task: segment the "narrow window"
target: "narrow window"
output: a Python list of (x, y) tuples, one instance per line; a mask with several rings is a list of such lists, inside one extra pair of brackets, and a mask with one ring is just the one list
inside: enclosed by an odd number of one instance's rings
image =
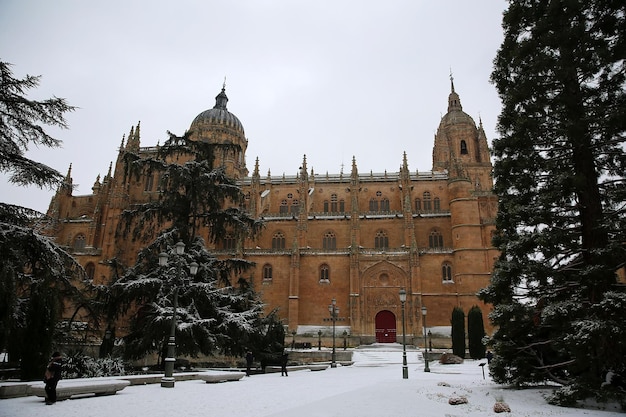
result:
[(468, 154), (468, 150), (467, 145), (465, 141), (466, 140), (461, 140), (460, 145), (460, 153), (463, 154)]
[(440, 211), (441, 209), (440, 201), (439, 197), (435, 197), (433, 201), (434, 205), (434, 211)]
[(424, 192), (423, 195), (423, 203), (424, 211), (430, 211), (432, 210), (431, 201), (431, 196), (430, 192)]
[(330, 270), (328, 265), (326, 264), (324, 264), (320, 266), (320, 281), (330, 281)]
[(337, 201), (338, 203), (337, 194), (332, 194), (331, 197), (331, 212), (337, 212), (338, 210)]
[(287, 202), (287, 200), (282, 200), (281, 203), (279, 211), (281, 213), (288, 213), (288, 209), (289, 209)]
[(441, 267), (441, 280), (444, 282), (452, 282), (452, 265), (446, 262)]
[(329, 211), (329, 202), (328, 200), (324, 200), (323, 205), (323, 211), (324, 213), (328, 213)]
[(299, 200), (295, 199), (297, 200), (293, 200), (291, 206), (291, 213), (294, 214), (298, 214), (299, 212)]
[(272, 280), (273, 276), (272, 275), (272, 266), (269, 264), (265, 264), (263, 268), (263, 279), (264, 281), (268, 281)]
[(390, 210), (390, 204), (388, 199), (387, 198), (383, 198), (380, 202), (380, 211), (383, 212), (389, 212)]
[(89, 280), (93, 280), (95, 273), (95, 267), (94, 263), (90, 262), (84, 267), (87, 276)]
[(416, 198), (415, 201), (415, 211), (419, 212), (420, 210), (421, 212), (421, 200), (418, 198)]
[(372, 212), (378, 212), (378, 200), (374, 198), (372, 198), (369, 203), (369, 211)]
[(339, 212), (344, 213), (345, 211), (345, 202), (342, 198), (339, 202)]

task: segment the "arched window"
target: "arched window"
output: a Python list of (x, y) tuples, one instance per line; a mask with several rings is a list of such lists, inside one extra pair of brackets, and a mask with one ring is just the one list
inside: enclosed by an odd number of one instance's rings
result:
[(336, 249), (336, 236), (333, 231), (329, 231), (324, 234), (323, 241), (323, 249)]
[(429, 235), (429, 247), (432, 248), (442, 248), (443, 246), (443, 237), (440, 232), (436, 230), (432, 230)]
[(468, 150), (467, 145), (465, 141), (466, 140), (461, 140), (460, 145), (460, 153), (463, 154), (468, 154)]
[(224, 236), (223, 241), (223, 249), (228, 250), (232, 250), (236, 249), (236, 241), (234, 236), (232, 233), (228, 233)]
[(288, 213), (289, 206), (288, 205), (287, 200), (282, 200), (280, 205), (279, 212), (282, 213)]
[(154, 174), (150, 174), (146, 176), (144, 191), (151, 192), (153, 187), (154, 178)]
[(390, 206), (389, 199), (385, 198), (382, 198), (380, 202), (380, 211), (385, 212), (389, 212), (390, 210)]
[(95, 267), (94, 263), (90, 262), (86, 264), (84, 268), (87, 276), (89, 280), (93, 280), (95, 273)]
[(452, 266), (451, 264), (446, 262), (442, 264), (442, 282), (446, 283), (450, 283), (453, 282), (452, 275)]
[(328, 200), (324, 200), (323, 205), (323, 211), (324, 213), (328, 213), (330, 209), (329, 206), (329, 202)]
[(320, 281), (330, 281), (330, 269), (328, 265), (326, 264), (322, 264), (320, 267), (319, 271), (320, 273)]
[(274, 250), (278, 250), (285, 249), (285, 238), (283, 233), (281, 232), (277, 232), (273, 235), (272, 240), (272, 249)]
[(377, 212), (378, 210), (378, 200), (375, 198), (371, 198), (369, 204), (369, 211), (372, 212)]
[(273, 279), (272, 272), (272, 266), (269, 264), (265, 264), (263, 267), (263, 280), (266, 281), (270, 281)]
[(345, 212), (345, 202), (342, 198), (340, 201), (339, 199), (339, 212), (341, 212), (341, 213)]
[(331, 200), (330, 211), (332, 212), (336, 212), (338, 211), (338, 207), (337, 205), (338, 201), (337, 194), (332, 194), (331, 196)]
[(296, 199), (292, 201), (291, 208), (291, 212), (292, 214), (296, 214), (299, 213), (299, 200)]
[(76, 235), (74, 239), (73, 248), (76, 251), (81, 251), (85, 249), (86, 243), (86, 238), (84, 234), (80, 233), (81, 234)]
[(441, 210), (441, 206), (439, 197), (435, 197), (433, 201), (434, 205), (434, 211), (439, 211)]
[(424, 211), (430, 211), (432, 210), (431, 199), (431, 193), (429, 192), (424, 192), (423, 195), (423, 203)]
[(375, 238), (375, 240), (374, 245), (376, 249), (387, 249), (389, 246), (388, 237), (385, 231), (381, 230), (380, 230), (376, 233)]
[(419, 212), (420, 210), (421, 212), (421, 199), (417, 198), (415, 200), (415, 211)]

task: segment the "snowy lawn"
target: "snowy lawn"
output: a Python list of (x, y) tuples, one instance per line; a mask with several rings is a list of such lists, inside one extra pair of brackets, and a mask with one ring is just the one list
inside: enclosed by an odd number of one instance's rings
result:
[[(593, 416), (611, 417), (625, 415), (617, 411), (570, 409), (548, 405), (542, 395), (548, 391), (544, 389), (512, 390), (503, 388), (490, 381), (487, 368), (483, 378), (479, 361), (467, 360), (462, 365), (443, 365), (431, 362), (431, 372), (425, 374), (420, 352), (412, 351), (407, 352), (409, 379), (402, 379), (402, 351), (382, 352), (378, 349), (368, 350), (358, 349), (354, 355), (355, 365), (316, 371), (303, 370), (290, 372), (288, 377), (281, 377), (279, 373), (255, 375), (233, 382), (209, 384), (199, 380), (177, 382), (174, 389), (161, 388), (159, 384), (128, 387), (112, 396), (92, 397), (61, 401), (54, 405), (46, 406), (41, 398), (28, 397), (0, 400), (0, 417), (30, 417), (40, 415), (48, 417), (116, 417), (127, 416), (168, 417), (178, 416), (193, 417), (255, 417), (270, 416), (311, 417), (424, 416), (429, 417), (498, 415), (492, 410), (497, 398), (507, 403), (513, 412), (500, 414), (506, 416), (566, 416), (570, 417)], [(455, 406), (448, 404), (449, 397), (466, 397), (469, 403)]]

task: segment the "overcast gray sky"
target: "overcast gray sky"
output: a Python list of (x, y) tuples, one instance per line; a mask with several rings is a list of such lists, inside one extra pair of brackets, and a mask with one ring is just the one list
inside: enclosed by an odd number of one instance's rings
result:
[[(31, 91), (29, 98), (64, 97), (79, 110), (67, 115), (70, 130), (48, 130), (64, 143), (60, 149), (32, 149), (27, 155), (66, 174), (71, 162), (76, 195), (89, 194), (98, 174), (104, 175), (116, 155), (123, 135), (141, 120), (141, 146), (153, 146), (167, 138), (166, 130), (182, 135), (198, 113), (213, 107), (225, 77), (228, 109), (242, 121), (248, 140), (247, 165), (251, 172), (258, 156), (261, 175), (296, 175), (304, 154), (315, 174), (349, 172), (353, 155), (360, 172), (397, 172), (406, 151), (410, 170), (431, 170), (433, 138), (441, 117), (446, 112), (451, 70), (464, 110), (478, 123), (480, 117), (490, 141), (494, 136), (501, 103), (489, 78), (502, 37), (501, 18), (507, 3), (503, 0), (317, 0), (313, 1), (265, 0), (162, 1), (0, 0), (0, 60), (13, 64), (13, 76), (42, 75), (40, 87)], [(12, 187), (0, 176), (1, 201), (46, 211), (54, 191)]]

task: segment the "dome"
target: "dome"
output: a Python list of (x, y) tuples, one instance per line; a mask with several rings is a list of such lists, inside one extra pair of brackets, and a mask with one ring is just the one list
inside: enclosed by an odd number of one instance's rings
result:
[(196, 116), (191, 125), (190, 130), (199, 133), (211, 128), (226, 128), (229, 130), (233, 130), (240, 135), (245, 136), (243, 126), (239, 119), (233, 114), (228, 111), (226, 105), (228, 101), (225, 91), (225, 87), (224, 86), (216, 98), (216, 103), (214, 107), (203, 112)]
[(451, 78), (451, 92), (448, 99), (448, 112), (443, 117), (440, 123), (440, 126), (463, 123), (464, 122), (469, 123), (473, 126), (477, 126), (476, 125), (472, 117), (463, 111), (459, 95), (455, 91), (453, 82)]

